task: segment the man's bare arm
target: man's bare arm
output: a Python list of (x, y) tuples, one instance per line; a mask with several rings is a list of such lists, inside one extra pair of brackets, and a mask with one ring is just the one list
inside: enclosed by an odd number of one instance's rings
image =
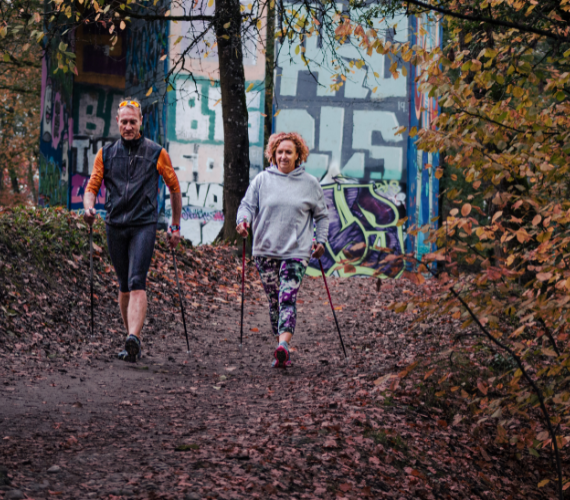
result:
[(96, 195), (89, 191), (88, 191), (86, 192), (85, 192), (83, 200), (84, 208), (86, 211), (91, 208), (95, 206)]
[(171, 203), (172, 215), (172, 224), (176, 225), (180, 225), (180, 220), (182, 208), (182, 196), (180, 192), (175, 192), (177, 193), (170, 192)]

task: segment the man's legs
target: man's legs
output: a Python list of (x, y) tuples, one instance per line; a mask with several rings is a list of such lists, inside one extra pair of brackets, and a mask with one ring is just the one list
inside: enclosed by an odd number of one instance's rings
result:
[(118, 299), (121, 315), (128, 335), (129, 332), (128, 313), (129, 302), (130, 300), (130, 292), (123, 292), (119, 291)]
[(141, 332), (147, 312), (147, 301), (145, 288), (146, 284), (146, 277), (152, 258), (156, 233), (156, 224), (123, 228), (114, 228), (107, 225), (107, 238), (110, 255), (117, 274), (120, 286), (120, 290), (118, 299), (121, 315), (127, 331), (126, 349), (119, 354), (119, 358), (134, 361), (140, 352), (140, 344)]
[[(133, 290), (135, 291), (124, 293), (119, 291), (119, 304), (121, 312), (121, 315), (125, 325), (127, 333), (136, 336), (140, 339), (140, 335), (146, 315), (147, 309), (147, 299), (145, 290)], [(128, 328), (130, 324), (132, 328)]]

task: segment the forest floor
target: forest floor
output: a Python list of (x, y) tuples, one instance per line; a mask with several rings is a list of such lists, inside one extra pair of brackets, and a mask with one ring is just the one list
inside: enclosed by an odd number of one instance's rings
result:
[[(413, 313), (395, 315), (386, 306), (394, 300), (402, 300), (413, 285), (403, 280), (385, 282), (378, 292), (375, 279), (329, 279), (329, 284), (349, 356), (345, 363), (322, 279), (305, 278), (298, 300), (298, 324), (292, 347), (292, 367), (274, 370), (270, 365), (276, 342), (271, 335), (266, 300), (252, 262), (248, 264), (243, 348), (239, 349), (240, 289), (240, 259), (232, 247), (178, 248), (179, 271), (184, 289), (191, 353), (187, 353), (171, 259), (162, 242), (158, 244), (149, 277), (149, 310), (143, 334), (143, 358), (134, 365), (116, 360), (125, 335), (116, 301), (117, 286), (106, 255), (100, 226), (97, 233), (95, 333), (89, 334), (89, 263), (83, 243), (74, 249), (75, 234), (68, 240), (57, 236), (60, 225), (46, 245), (62, 244), (59, 254), (38, 259), (38, 248), (14, 234), (0, 243), (0, 499), (39, 498), (87, 499), (196, 499), (294, 498), (494, 499), (553, 498), (553, 490), (535, 487), (551, 466), (547, 459), (524, 461), (511, 448), (496, 444), (489, 433), (473, 433), (445, 401), (424, 400), (416, 382), (408, 381), (406, 366), (433, 350), (433, 337), (451, 332), (455, 324), (415, 325)], [(80, 220), (67, 216), (67, 224), (85, 237)], [(42, 219), (38, 224), (52, 228), (54, 221)]]

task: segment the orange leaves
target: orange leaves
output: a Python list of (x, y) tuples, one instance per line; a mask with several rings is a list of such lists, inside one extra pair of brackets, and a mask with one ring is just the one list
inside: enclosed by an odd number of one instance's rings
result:
[(352, 33), (352, 26), (351, 22), (347, 19), (343, 19), (345, 20), (335, 29), (335, 35), (339, 37), (346, 37), (351, 35)]
[(466, 217), (470, 214), (471, 210), (471, 204), (467, 203), (465, 203), (462, 208), (461, 210), (461, 214), (465, 217)]
[(487, 395), (488, 389), (488, 387), (484, 382), (480, 381), (477, 384), (477, 386), (480, 391), (483, 395)]
[(553, 273), (551, 272), (541, 272), (536, 274), (536, 276), (538, 280), (542, 282), (550, 280), (550, 279), (553, 275)]

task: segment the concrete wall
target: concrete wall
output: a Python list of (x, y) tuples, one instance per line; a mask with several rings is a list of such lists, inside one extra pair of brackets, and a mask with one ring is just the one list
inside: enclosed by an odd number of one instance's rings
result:
[[(408, 206), (408, 227), (420, 227), (435, 226), (437, 222), (431, 222), (439, 215), (439, 181), (435, 177), (435, 170), (439, 165), (439, 153), (431, 153), (417, 149), (416, 144), (417, 137), (408, 139), (408, 191), (409, 195)], [(424, 94), (419, 91), (420, 81), (414, 82), (419, 72), (419, 68), (412, 67), (411, 80), (410, 127), (424, 128), (433, 127), (433, 121), (439, 111), (437, 99)], [(427, 16), (411, 19), (412, 43), (429, 49), (442, 45), (443, 29), (441, 23), (428, 22)], [(416, 238), (410, 234), (408, 238), (406, 248), (408, 252), (414, 252), (417, 258), (421, 259), (421, 256), (434, 250), (436, 247), (426, 242), (426, 232), (419, 232)]]
[[(395, 80), (389, 70), (392, 60), (375, 52), (367, 56), (348, 44), (339, 48), (339, 55), (345, 63), (364, 57), (365, 65), (352, 71), (343, 86), (331, 88), (337, 70), (325, 56), (321, 41), (317, 36), (304, 39), (304, 54), (315, 62), (309, 72), (295, 46), (286, 41), (276, 44), (277, 62), (274, 98), (274, 131), (296, 131), (302, 134), (311, 149), (306, 170), (319, 179), (325, 192), (331, 219), (330, 241), (323, 262), (328, 275), (374, 275), (377, 271), (390, 276), (399, 276), (402, 267), (380, 265), (388, 247), (396, 255), (406, 248), (421, 255), (431, 250), (423, 234), (406, 240), (402, 219), (407, 216), (412, 225), (426, 225), (438, 212), (438, 183), (433, 174), (439, 156), (416, 150), (414, 139), (394, 133), (400, 125), (430, 127), (437, 110), (437, 102), (419, 93), (415, 67), (406, 66), (408, 72)], [(182, 234), (196, 244), (213, 242), (223, 224), (223, 124), (217, 52), (211, 31), (194, 46), (189, 45), (204, 26), (202, 22), (134, 23), (111, 47), (109, 35), (94, 28), (82, 28), (70, 42), (77, 56), (78, 75), (54, 73), (51, 59), (44, 59), (40, 177), (41, 203), (81, 209), (84, 191), (97, 149), (119, 137), (115, 116), (118, 103), (126, 95), (137, 97), (143, 102), (144, 134), (167, 148), (179, 178), (183, 195)], [(263, 169), (263, 127), (265, 60), (262, 43), (251, 34), (245, 43), (244, 60), (249, 118), (251, 179)], [(432, 48), (441, 43), (441, 26), (402, 16), (374, 26), (392, 43), (408, 41)], [(171, 220), (170, 198), (161, 185), (159, 197), (163, 222)], [(193, 13), (213, 13), (206, 0), (193, 1)], [(187, 54), (182, 72), (172, 66), (180, 53)], [(176, 69), (177, 79), (166, 89), (165, 74)], [(97, 208), (103, 209), (104, 185), (97, 200)], [(318, 274), (318, 263), (310, 262), (309, 274)], [(174, 8), (172, 14), (180, 14), (183, 10)]]
[[(201, 32), (204, 26), (203, 22), (180, 22), (171, 24), (170, 53), (173, 62), (179, 54), (186, 53), (185, 70), (178, 75), (174, 83), (175, 90), (168, 93), (168, 136), (169, 152), (181, 183), (183, 198), (183, 208), (181, 224), (183, 236), (191, 240), (193, 244), (211, 243), (220, 231), (224, 222), (222, 189), (223, 175), (223, 133), (222, 112), (217, 51), (214, 34), (210, 32), (196, 45), (190, 46), (195, 34)], [(251, 33), (244, 46), (244, 62), (246, 89), (253, 85), (247, 95), (247, 103), (249, 115), (250, 166), (250, 179), (263, 169), (263, 121), (265, 61), (262, 44)], [(207, 2), (200, 0), (194, 3), (192, 13), (212, 14), (215, 6), (208, 7)], [(167, 199), (166, 214), (170, 215), (169, 200)], [(241, 4), (247, 9), (249, 2), (244, 0)], [(173, 9), (172, 15), (179, 13), (177, 9)]]
[[(304, 57), (315, 62), (308, 70), (301, 57), (303, 53), (286, 41), (278, 46), (277, 67), (277, 81), (274, 104), (278, 114), (275, 119), (275, 131), (297, 131), (304, 137), (311, 151), (306, 167), (308, 172), (316, 176), (325, 190), (331, 219), (329, 242), (323, 264), (328, 275), (371, 275), (381, 267), (379, 263), (386, 255), (380, 248), (388, 247), (396, 253), (404, 252), (404, 234), (397, 222), (406, 215), (407, 135), (395, 135), (395, 129), (409, 122), (410, 90), (408, 79), (402, 74), (395, 80), (388, 69), (392, 63), (388, 58), (374, 51), (372, 55), (361, 54), (357, 48), (348, 44), (339, 48), (339, 55), (346, 63), (364, 57), (365, 66), (352, 72), (338, 91), (330, 86), (338, 82), (334, 76), (338, 71), (323, 55), (322, 39), (315, 36), (304, 40)], [(409, 36), (408, 18), (402, 17), (375, 25), (376, 31), (390, 33), (388, 39), (393, 42), (406, 42)], [(311, 261), (308, 274), (320, 274), (318, 262)], [(390, 273), (397, 275), (401, 270), (390, 266)], [(393, 36), (395, 23), (398, 33)], [(351, 266), (344, 267), (349, 260)]]

